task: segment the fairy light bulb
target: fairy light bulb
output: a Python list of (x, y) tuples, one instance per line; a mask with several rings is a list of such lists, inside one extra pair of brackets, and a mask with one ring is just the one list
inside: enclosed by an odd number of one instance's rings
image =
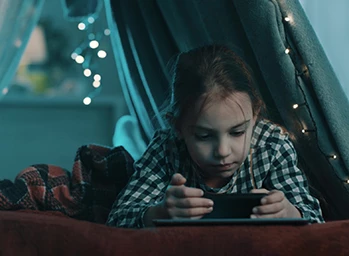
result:
[(104, 50), (100, 50), (100, 52), (99, 50), (97, 54), (99, 58), (104, 58), (108, 55), (107, 54)]
[(107, 36), (109, 36), (111, 33), (110, 29), (105, 29), (104, 31), (104, 35)]
[(84, 61), (85, 60), (83, 56), (79, 55), (75, 58), (75, 60), (78, 64), (82, 64)]
[(97, 75), (94, 75), (94, 80), (96, 81), (100, 81), (101, 80), (101, 76), (99, 74), (95, 74)]
[(288, 48), (286, 48), (285, 51), (286, 54), (289, 54), (290, 53), (290, 49)]
[(92, 40), (89, 44), (90, 48), (94, 49), (98, 48), (99, 44), (100, 43), (96, 40)]
[(94, 40), (95, 38), (95, 34), (94, 33), (90, 33), (88, 36), (89, 41), (90, 40)]
[(85, 97), (83, 100), (83, 103), (86, 105), (90, 105), (92, 101), (93, 100), (89, 97)]
[(84, 74), (86, 77), (90, 77), (92, 73), (90, 69), (86, 69), (84, 70)]
[(299, 104), (294, 104), (293, 107), (293, 109), (297, 109), (299, 106)]
[(286, 17), (283, 19), (287, 22), (290, 22), (291, 21), (290, 17), (286, 16), (288, 17)]
[(95, 22), (95, 18), (91, 16), (86, 20), (91, 24), (93, 24)]
[(74, 61), (78, 55), (78, 54), (74, 52), (71, 54), (71, 57)]
[(306, 133), (316, 132), (316, 130), (312, 129), (304, 129), (304, 128), (301, 130), (303, 134)]
[(82, 22), (78, 24), (78, 29), (80, 30), (84, 30), (86, 28), (86, 24)]
[(22, 40), (18, 39), (16, 39), (14, 43), (15, 47), (19, 48), (19, 46), (20, 48), (22, 44)]
[(101, 85), (100, 81), (94, 81), (93, 83), (93, 87), (96, 88), (100, 87), (100, 83)]

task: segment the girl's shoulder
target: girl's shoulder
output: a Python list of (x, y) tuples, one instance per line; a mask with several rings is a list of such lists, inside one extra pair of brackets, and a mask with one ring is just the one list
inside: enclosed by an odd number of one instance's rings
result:
[(269, 120), (265, 119), (260, 119), (262, 120), (257, 121), (256, 125), (255, 125), (251, 141), (252, 147), (262, 147), (268, 145), (274, 146), (275, 145), (279, 145), (285, 143), (285, 141), (289, 139), (289, 134), (286, 130), (286, 129), (279, 125)]
[(150, 144), (161, 145), (163, 146), (169, 144), (178, 143), (179, 139), (174, 135), (171, 129), (158, 129), (160, 130), (156, 130), (148, 146), (152, 145)]
[(167, 145), (171, 139), (171, 134), (169, 129), (164, 129), (160, 130), (156, 130), (154, 133), (152, 138), (147, 146), (147, 151), (152, 150), (163, 150)]
[(176, 136), (175, 136), (171, 130), (172, 129), (158, 129), (160, 130), (156, 130), (153, 136), (153, 137), (147, 147), (147, 151), (151, 151), (152, 152), (157, 151), (161, 154), (168, 153), (171, 151), (175, 150), (176, 151), (183, 146), (180, 139)]
[(180, 140), (174, 135), (170, 129), (164, 129), (160, 130), (156, 130), (151, 140), (141, 158), (135, 162), (134, 167), (144, 169), (144, 166), (151, 166), (158, 162), (161, 166), (165, 166), (170, 165), (171, 167), (179, 165), (177, 164), (181, 150), (184, 148)]

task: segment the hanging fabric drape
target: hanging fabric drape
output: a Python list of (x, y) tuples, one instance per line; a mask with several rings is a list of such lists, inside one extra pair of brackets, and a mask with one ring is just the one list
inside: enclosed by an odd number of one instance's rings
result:
[[(238, 51), (248, 59), (254, 59), (252, 52), (249, 48), (246, 37), (241, 29), (236, 29), (240, 26), (240, 21), (230, 14), (235, 11), (231, 1), (205, 1), (204, 5), (195, 1), (141, 1), (105, 0), (108, 22), (112, 32), (111, 39), (113, 46), (116, 64), (121, 84), (130, 114), (138, 118), (146, 143), (150, 140), (156, 128), (164, 128), (165, 122), (159, 113), (159, 108), (168, 96), (169, 90), (171, 62), (177, 53), (211, 42), (234, 42)], [(216, 21), (221, 20), (222, 26), (216, 26)]]
[(104, 0), (83, 0), (85, 1), (77, 0), (61, 0), (62, 6), (63, 7), (64, 17), (69, 20), (76, 21), (80, 21), (84, 19), (86, 19), (90, 16), (94, 16), (98, 14), (102, 7), (103, 1)]
[(0, 0), (0, 75), (0, 97), (6, 94), (11, 83), (31, 34), (39, 19), (43, 6), (44, 0)]
[(167, 92), (169, 78), (166, 69), (166, 63), (170, 57), (177, 52), (177, 48), (173, 43), (162, 15), (157, 11), (157, 4), (151, 1), (116, 1), (110, 2), (106, 0), (105, 3), (107, 14), (109, 27), (111, 30), (111, 41), (113, 46), (116, 64), (120, 80), (120, 82), (130, 114), (136, 118), (140, 124), (144, 140), (148, 143), (156, 127), (164, 128), (164, 121), (159, 112), (159, 107)]

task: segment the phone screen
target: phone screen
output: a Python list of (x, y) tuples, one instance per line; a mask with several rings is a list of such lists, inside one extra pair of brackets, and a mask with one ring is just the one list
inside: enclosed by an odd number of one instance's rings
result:
[(260, 205), (261, 199), (267, 194), (256, 194), (252, 193), (240, 194), (235, 193), (233, 194), (217, 194), (205, 193), (203, 197), (211, 199), (214, 202), (213, 211), (205, 215), (203, 218), (249, 218), (252, 213), (252, 209), (256, 206)]

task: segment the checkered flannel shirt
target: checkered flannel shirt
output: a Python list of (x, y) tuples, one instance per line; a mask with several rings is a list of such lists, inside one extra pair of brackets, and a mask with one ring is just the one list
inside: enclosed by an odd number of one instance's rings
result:
[[(169, 130), (163, 130), (157, 131), (142, 157), (134, 163), (135, 171), (126, 187), (120, 193), (111, 210), (106, 224), (110, 226), (137, 228), (144, 227), (143, 218), (145, 213), (148, 208), (157, 204), (161, 201), (174, 173), (181, 173), (187, 180), (186, 186), (200, 188), (205, 191), (216, 192), (224, 191), (228, 189), (227, 193), (247, 193), (254, 188), (249, 168), (252, 160), (252, 166), (256, 187), (271, 190), (275, 189), (283, 191), (288, 200), (299, 209), (304, 218), (309, 218), (311, 222), (324, 222), (318, 200), (310, 195), (306, 178), (302, 172), (297, 166), (297, 156), (294, 148), (286, 133), (278, 126), (266, 120), (261, 120), (255, 125), (251, 143), (251, 159), (249, 155), (241, 166), (240, 171), (234, 173), (230, 182), (221, 188), (211, 188), (206, 185), (193, 169), (197, 167), (189, 155), (184, 142), (171, 134)], [(236, 183), (231, 187), (236, 175)]]

